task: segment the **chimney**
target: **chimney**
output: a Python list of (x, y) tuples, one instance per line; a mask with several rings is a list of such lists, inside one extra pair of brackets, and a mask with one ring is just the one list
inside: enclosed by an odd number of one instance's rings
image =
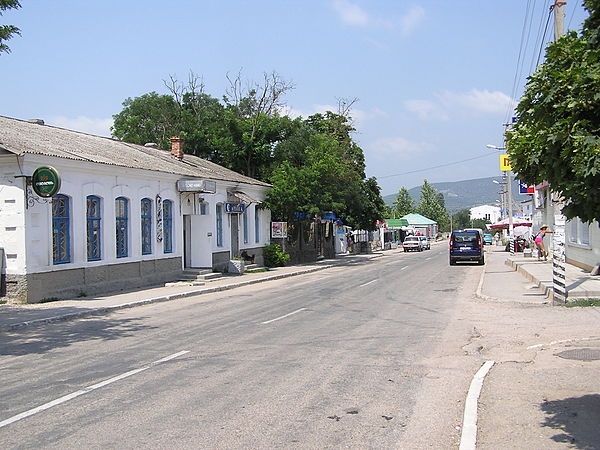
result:
[(183, 160), (184, 156), (183, 148), (183, 144), (184, 140), (181, 137), (177, 136), (173, 136), (175, 137), (171, 137), (171, 155), (179, 160)]

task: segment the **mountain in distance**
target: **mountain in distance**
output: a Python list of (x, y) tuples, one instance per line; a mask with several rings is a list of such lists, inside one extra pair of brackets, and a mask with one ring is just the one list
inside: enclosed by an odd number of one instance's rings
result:
[[(500, 177), (489, 177), (476, 179), (451, 182), (429, 183), (439, 191), (444, 194), (445, 206), (448, 212), (453, 214), (461, 210), (483, 205), (501, 205), (497, 200), (500, 200), (500, 190), (503, 185), (494, 183), (493, 180), (500, 181)], [(513, 179), (512, 181), (513, 205), (518, 204), (523, 201), (527, 200), (532, 196), (519, 194), (519, 182)], [(421, 185), (407, 190), (418, 206), (421, 192)], [(392, 206), (397, 197), (397, 193), (383, 196), (386, 205)]]

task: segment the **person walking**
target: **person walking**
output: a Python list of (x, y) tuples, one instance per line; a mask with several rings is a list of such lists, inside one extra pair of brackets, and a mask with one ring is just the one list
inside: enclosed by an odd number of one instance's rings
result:
[(534, 239), (534, 242), (538, 250), (538, 262), (543, 255), (545, 262), (547, 259), (548, 253), (545, 249), (543, 239), (546, 233), (553, 233), (553, 231), (549, 230), (547, 225), (543, 224), (540, 228)]

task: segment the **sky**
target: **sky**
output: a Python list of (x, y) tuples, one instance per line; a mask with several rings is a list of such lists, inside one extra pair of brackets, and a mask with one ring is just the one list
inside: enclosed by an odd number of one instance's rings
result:
[[(169, 1), (141, 0), (65, 1), (21, 0), (22, 9), (4, 11), (0, 23), (18, 26), (22, 33), (7, 42), (12, 53), (0, 55), (0, 115), (21, 119), (42, 118), (46, 124), (109, 137), (113, 114), (121, 112), (123, 100), (151, 92), (168, 93), (164, 83), (171, 76), (185, 82), (191, 71), (202, 78), (207, 93), (221, 99), (228, 86), (227, 76), (241, 72), (244, 80), (260, 82), (264, 73), (274, 72), (295, 86), (285, 97), (287, 115), (304, 117), (327, 110), (337, 111), (339, 99), (357, 99), (350, 111), (356, 131), (353, 137), (365, 153), (367, 175), (376, 177), (384, 195), (395, 194), (402, 187), (411, 188), (427, 182), (449, 182), (499, 175), (499, 151), (486, 148), (487, 144), (502, 146), (504, 126), (510, 119), (527, 78), (543, 56), (543, 40), (552, 0), (173, 0)], [(565, 28), (578, 31), (587, 14), (578, 0), (569, 0), (565, 8)], [(552, 40), (553, 23), (550, 19), (545, 40)]]

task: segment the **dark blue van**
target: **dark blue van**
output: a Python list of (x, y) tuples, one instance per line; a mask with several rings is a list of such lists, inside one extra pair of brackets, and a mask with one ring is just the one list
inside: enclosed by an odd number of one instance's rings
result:
[(474, 261), (481, 265), (485, 263), (484, 254), (483, 237), (481, 232), (478, 230), (456, 230), (451, 232), (449, 248), (449, 264), (454, 265), (459, 261)]

